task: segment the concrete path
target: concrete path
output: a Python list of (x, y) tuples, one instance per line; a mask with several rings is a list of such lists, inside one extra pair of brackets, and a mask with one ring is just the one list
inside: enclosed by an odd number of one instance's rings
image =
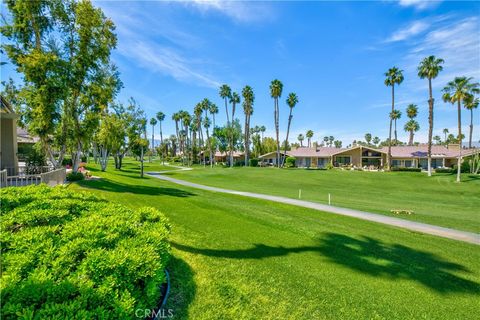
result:
[(243, 196), (277, 202), (332, 213), (361, 219), (389, 225), (414, 231), (475, 244), (480, 246), (480, 234), (453, 229), (392, 217), (351, 209), (321, 204), (313, 202), (282, 197), (255, 193), (238, 191), (208, 186), (169, 177), (161, 174), (169, 172), (193, 170), (191, 168), (175, 167), (179, 169), (174, 170), (155, 172), (147, 172), (147, 175), (180, 185), (209, 191)]

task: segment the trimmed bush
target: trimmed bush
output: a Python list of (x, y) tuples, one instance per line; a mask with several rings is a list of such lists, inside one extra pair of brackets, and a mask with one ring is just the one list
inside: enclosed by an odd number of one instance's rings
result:
[(450, 168), (436, 168), (435, 171), (435, 173), (452, 173), (457, 172), (454, 169)]
[(391, 171), (396, 171), (413, 172), (421, 172), (421, 168), (404, 167), (393, 167), (392, 166)]
[(325, 167), (325, 169), (329, 170), (334, 169), (334, 168), (333, 164), (329, 162)]
[(85, 177), (84, 176), (81, 172), (71, 172), (66, 175), (66, 180), (71, 182), (76, 181), (84, 180)]
[(249, 166), (253, 167), (257, 167), (258, 165), (258, 161), (259, 163), (258, 159), (249, 159)]
[[(462, 161), (460, 169), (461, 173), (470, 173), (470, 165), (468, 161)], [(457, 171), (457, 166), (456, 163), (453, 167), (455, 174)]]
[(17, 188), (3, 188), (0, 192), (2, 267), (1, 313), (4, 319), (121, 319), (134, 318), (136, 308), (153, 309), (158, 307), (161, 296), (161, 286), (165, 280), (164, 269), (169, 257), (169, 246), (167, 239), (170, 229), (165, 217), (154, 208), (142, 208), (135, 210), (105, 201), (87, 193), (72, 192), (61, 186), (53, 188), (42, 185)]
[(288, 156), (285, 160), (285, 166), (286, 168), (290, 168), (295, 167), (296, 158), (294, 157)]

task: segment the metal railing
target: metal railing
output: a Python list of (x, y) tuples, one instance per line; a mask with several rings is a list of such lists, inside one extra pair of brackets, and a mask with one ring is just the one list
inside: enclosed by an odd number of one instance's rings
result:
[[(53, 167), (25, 167), (26, 169), (19, 172), (21, 174), (12, 175), (8, 175), (9, 170), (7, 168), (1, 171), (0, 172), (0, 187), (8, 187), (13, 186), (17, 187), (31, 185), (37, 185), (41, 183), (44, 183), (50, 186), (53, 186), (64, 183), (66, 179), (66, 169), (62, 168), (53, 170)], [(48, 171), (45, 169), (47, 168), (51, 169)]]
[(51, 166), (18, 166), (16, 167), (8, 167), (4, 168), (7, 172), (8, 177), (9, 176), (19, 176), (34, 175), (44, 173), (46, 173), (54, 170), (55, 169)]

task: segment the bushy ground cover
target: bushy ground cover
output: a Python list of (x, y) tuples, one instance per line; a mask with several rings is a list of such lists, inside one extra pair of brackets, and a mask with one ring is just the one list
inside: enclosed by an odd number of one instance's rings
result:
[(90, 193), (71, 191), (62, 186), (52, 188), (43, 185), (15, 188), (5, 188), (0, 191), (1, 225), (1, 262), (2, 268), (1, 281), (2, 319), (123, 319), (134, 318), (136, 309), (153, 309), (158, 307), (161, 299), (161, 287), (165, 280), (164, 270), (169, 258), (169, 245), (167, 241), (170, 227), (164, 215), (154, 208), (129, 208), (123, 205), (111, 203)]

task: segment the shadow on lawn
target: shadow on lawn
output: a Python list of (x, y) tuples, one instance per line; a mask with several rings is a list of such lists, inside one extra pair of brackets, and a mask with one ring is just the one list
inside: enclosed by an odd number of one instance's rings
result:
[(336, 263), (357, 271), (376, 277), (383, 277), (391, 279), (406, 279), (415, 281), (425, 286), (442, 293), (458, 292), (476, 294), (480, 294), (480, 285), (473, 281), (458, 276), (458, 272), (471, 273), (464, 266), (446, 261), (431, 253), (417, 250), (398, 244), (386, 244), (369, 237), (363, 237), (358, 239), (335, 233), (327, 233), (321, 240), (319, 246), (306, 246), (289, 248), (281, 246), (277, 247), (260, 244), (248, 249), (232, 250), (201, 249), (173, 243), (172, 246), (182, 251), (216, 257), (235, 259), (259, 259), (271, 257), (285, 256), (292, 253), (311, 252), (317, 252)]
[(139, 185), (127, 184), (116, 182), (106, 179), (100, 179), (102, 180), (88, 181), (89, 180), (80, 181), (79, 184), (83, 187), (92, 189), (96, 189), (105, 191), (137, 194), (150, 195), (161, 195), (177, 197), (184, 197), (195, 196), (196, 194), (183, 190), (174, 188), (158, 187), (154, 187)]
[(176, 257), (172, 256), (169, 261), (168, 268), (170, 275), (170, 294), (167, 300), (167, 303), (164, 309), (171, 309), (173, 312), (173, 319), (188, 319), (188, 307), (195, 297), (196, 291), (196, 286), (193, 277), (193, 272), (190, 266), (184, 261)]

